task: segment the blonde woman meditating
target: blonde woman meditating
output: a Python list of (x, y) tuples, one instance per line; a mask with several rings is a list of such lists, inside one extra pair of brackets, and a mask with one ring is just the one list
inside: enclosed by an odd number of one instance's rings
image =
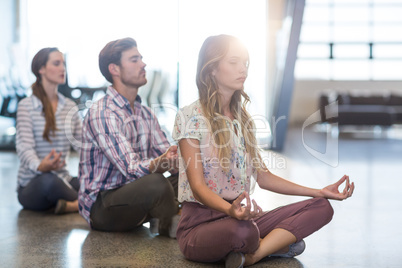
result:
[[(234, 37), (226, 35), (208, 37), (200, 49), (196, 79), (199, 95), (199, 100), (181, 109), (176, 116), (173, 138), (178, 141), (180, 162), (179, 185), (179, 200), (182, 204), (181, 219), (178, 226), (177, 237), (181, 251), (187, 259), (202, 262), (214, 262), (224, 259), (226, 267), (240, 267), (251, 265), (268, 256), (293, 257), (302, 253), (305, 247), (303, 239), (318, 230), (332, 220), (333, 209), (327, 199), (343, 200), (353, 195), (354, 184), (350, 182), (348, 176), (343, 176), (339, 181), (322, 189), (313, 189), (293, 183), (271, 173), (264, 165), (258, 148), (253, 130), (254, 124), (244, 105), (250, 100), (243, 88), (247, 77), (249, 58), (246, 48)], [(249, 195), (253, 178), (257, 181), (260, 188), (281, 194), (305, 196), (313, 198), (264, 212)], [(344, 182), (346, 187), (339, 193), (338, 188)], [(246, 205), (240, 204), (245, 199)]]

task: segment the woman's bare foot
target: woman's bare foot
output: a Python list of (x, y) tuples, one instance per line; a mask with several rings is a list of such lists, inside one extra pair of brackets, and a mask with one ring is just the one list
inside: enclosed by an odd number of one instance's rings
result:
[(70, 213), (73, 212), (78, 212), (79, 209), (78, 204), (78, 200), (74, 200), (76, 201), (67, 201), (66, 204), (66, 212)]
[(244, 266), (248, 266), (252, 265), (256, 263), (256, 261), (255, 257), (253, 253), (248, 253), (250, 254), (245, 254), (245, 259)]
[(59, 215), (62, 214), (76, 212), (78, 211), (78, 200), (72, 201), (68, 201), (61, 199), (57, 202), (55, 209), (55, 214)]

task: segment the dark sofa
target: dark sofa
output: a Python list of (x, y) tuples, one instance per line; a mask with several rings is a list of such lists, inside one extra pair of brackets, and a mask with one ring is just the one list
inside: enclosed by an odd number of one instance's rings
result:
[(321, 121), (327, 123), (338, 123), (339, 126), (351, 125), (360, 126), (391, 126), (395, 124), (402, 124), (402, 95), (393, 94), (379, 95), (369, 95), (331, 92), (320, 95), (319, 103)]

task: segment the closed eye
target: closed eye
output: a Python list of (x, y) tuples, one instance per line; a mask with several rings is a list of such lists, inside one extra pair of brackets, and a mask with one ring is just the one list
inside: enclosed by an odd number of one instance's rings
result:
[(133, 62), (137, 62), (140, 58), (142, 60), (143, 57), (141, 56), (135, 55), (137, 56), (134, 56), (130, 57), (130, 61)]

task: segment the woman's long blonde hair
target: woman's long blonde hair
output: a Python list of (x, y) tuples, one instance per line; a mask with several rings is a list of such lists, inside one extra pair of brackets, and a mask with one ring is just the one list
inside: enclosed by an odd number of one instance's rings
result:
[[(200, 101), (204, 115), (208, 121), (212, 136), (212, 140), (217, 150), (217, 155), (224, 170), (228, 171), (231, 154), (230, 138), (231, 132), (227, 125), (223, 112), (218, 91), (218, 86), (214, 79), (212, 72), (218, 67), (219, 61), (223, 59), (229, 49), (229, 45), (233, 42), (239, 42), (238, 38), (228, 35), (209, 36), (204, 42), (199, 53), (196, 78), (196, 83), (198, 88)], [(232, 97), (230, 104), (230, 110), (235, 119), (240, 122), (242, 134), (245, 139), (245, 143), (248, 159), (257, 170), (264, 168), (254, 131), (255, 127), (254, 123), (250, 115), (246, 110), (246, 106), (250, 101), (250, 99), (243, 89), (235, 92)]]

